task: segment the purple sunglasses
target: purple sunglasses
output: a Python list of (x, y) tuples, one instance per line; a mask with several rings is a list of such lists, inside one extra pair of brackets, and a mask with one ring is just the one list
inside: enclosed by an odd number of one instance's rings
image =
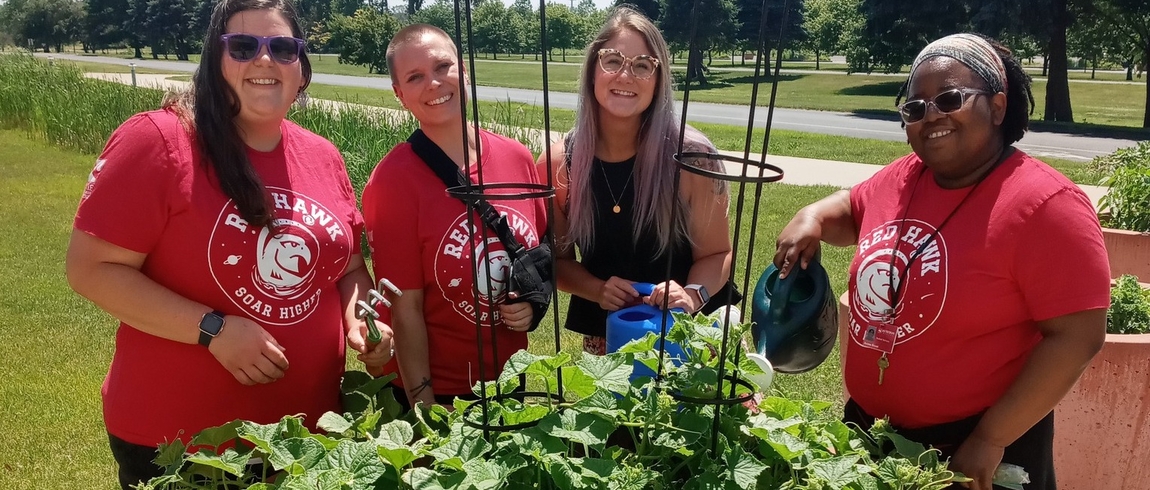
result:
[(247, 34), (234, 33), (222, 35), (220, 38), (231, 58), (239, 62), (248, 62), (256, 58), (262, 50), (266, 47), (271, 58), (279, 64), (290, 64), (296, 62), (304, 51), (306, 44), (304, 40), (288, 36), (276, 36), (266, 37)]

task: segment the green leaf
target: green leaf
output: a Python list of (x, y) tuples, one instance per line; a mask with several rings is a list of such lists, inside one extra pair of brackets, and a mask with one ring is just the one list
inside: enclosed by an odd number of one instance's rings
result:
[(622, 412), (618, 407), (617, 399), (611, 392), (601, 389), (596, 389), (590, 396), (586, 396), (574, 403), (572, 408), (582, 412), (591, 413), (599, 415), (609, 419), (614, 420), (621, 416)]
[(282, 440), (279, 429), (281, 423), (271, 424), (260, 424), (244, 421), (236, 430), (238, 436), (242, 439), (251, 443), (262, 452), (270, 455), (272, 442)]
[(801, 415), (802, 403), (783, 398), (772, 396), (766, 399), (760, 406), (761, 410), (765, 413), (780, 419), (785, 419)]
[(379, 434), (377, 438), (377, 442), (385, 441), (397, 445), (406, 445), (410, 443), (414, 437), (414, 431), (412, 427), (408, 422), (400, 420), (396, 420), (387, 423), (381, 426)]
[(525, 429), (521, 431), (516, 431), (511, 434), (511, 440), (519, 449), (520, 454), (528, 455), (540, 458), (547, 454), (556, 453), (566, 453), (569, 449), (567, 445), (563, 440), (542, 431), (538, 426)]
[(604, 356), (597, 356), (585, 353), (583, 358), (575, 364), (587, 375), (593, 379), (597, 387), (616, 393), (627, 393), (630, 387), (630, 378), (634, 366), (628, 361), (627, 356), (612, 355)]
[(175, 474), (183, 464), (185, 455), (187, 449), (182, 440), (177, 439), (170, 443), (161, 444), (158, 449), (157, 457), (153, 460), (156, 465), (165, 468), (165, 474)]
[(401, 420), (396, 420), (382, 426), (379, 437), (375, 441), (378, 446), (377, 452), (385, 461), (398, 470), (402, 469), (419, 458), (416, 451), (422, 446), (422, 442), (416, 443), (414, 448), (411, 444), (414, 437), (414, 431), (410, 424)]
[(768, 437), (764, 439), (770, 447), (776, 451), (783, 459), (792, 463), (796, 461), (809, 446), (807, 442), (798, 438), (783, 430), (777, 430), (771, 432)]
[(856, 481), (859, 475), (855, 470), (855, 465), (859, 458), (857, 455), (847, 455), (824, 460), (816, 460), (811, 462), (807, 467), (807, 472), (812, 476), (823, 480), (830, 486), (832, 490), (839, 490)]
[(480, 459), (473, 459), (464, 463), (464, 471), (466, 474), (461, 486), (465, 488), (473, 487), (477, 490), (484, 490), (493, 489), (501, 487), (503, 483), (513, 470), (504, 465), (504, 461), (499, 461)]
[(551, 413), (551, 409), (546, 406), (529, 404), (517, 405), (515, 409), (505, 409), (502, 415), (504, 424), (509, 425), (513, 425), (537, 421)]
[(550, 415), (542, 420), (538, 427), (543, 431), (553, 436), (592, 446), (603, 445), (614, 426), (614, 424), (592, 414), (578, 412), (573, 409)]
[(753, 488), (759, 476), (767, 467), (767, 466), (759, 461), (752, 455), (748, 453), (739, 446), (736, 445), (727, 449), (724, 455), (727, 471), (727, 479), (732, 480), (741, 488)]
[(351, 475), (350, 485), (351, 490), (366, 489), (372, 489), (377, 481), (385, 472), (385, 467), (380, 458), (375, 445), (369, 442), (342, 441), (336, 448), (327, 453), (326, 460), (333, 470), (342, 470)]
[[(453, 428), (451, 437), (447, 439), (446, 443), (429, 451), (430, 455), (438, 461), (442, 463), (452, 459), (458, 459), (461, 464), (482, 456), (489, 447), (489, 443), (483, 438), (481, 433), (473, 429), (465, 429), (461, 428)], [(461, 422), (456, 426), (462, 426)]]
[(498, 383), (501, 384), (522, 374), (527, 372), (528, 368), (537, 362), (546, 358), (545, 356), (534, 354), (524, 350), (519, 350), (513, 354), (506, 362), (502, 371), (498, 379)]
[(231, 442), (237, 438), (237, 428), (242, 424), (238, 419), (219, 426), (205, 429), (196, 434), (192, 439), (189, 446), (206, 446), (218, 449), (222, 444)]
[(222, 470), (234, 476), (239, 477), (243, 475), (245, 467), (249, 459), (249, 453), (245, 452), (241, 453), (232, 448), (227, 448), (223, 454), (217, 455), (212, 454), (206, 450), (202, 450), (188, 457), (187, 460), (192, 463)]
[(325, 412), (317, 422), (317, 428), (324, 430), (330, 433), (342, 434), (352, 428), (353, 424), (353, 420), (346, 416), (332, 412)]
[(353, 429), (357, 434), (366, 436), (367, 435), (376, 433), (383, 416), (382, 411), (374, 411), (372, 412), (366, 412), (360, 415), (353, 423)]
[(562, 378), (564, 390), (581, 398), (592, 394), (597, 388), (595, 384), (595, 378), (587, 375), (580, 367), (572, 365), (573, 366), (565, 366), (562, 372)]
[(419, 468), (414, 468), (403, 473), (400, 481), (415, 490), (446, 490), (439, 482), (437, 478), (438, 474), (432, 470), (421, 467)]
[(418, 459), (418, 455), (409, 447), (405, 445), (394, 446), (390, 445), (381, 445), (377, 447), (377, 454), (386, 462), (397, 470), (401, 470), (409, 465)]
[[(273, 442), (271, 446), (271, 451), (268, 457), (268, 462), (275, 468), (279, 470), (286, 470), (290, 473), (297, 474), (314, 467), (324, 459), (327, 449), (318, 441), (311, 438), (300, 438), (296, 437)], [(291, 468), (298, 464), (298, 468)]]

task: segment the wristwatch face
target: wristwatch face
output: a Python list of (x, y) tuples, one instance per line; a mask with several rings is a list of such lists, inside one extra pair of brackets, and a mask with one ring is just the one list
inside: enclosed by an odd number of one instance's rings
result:
[(200, 323), (199, 327), (201, 332), (212, 337), (218, 335), (224, 323), (223, 317), (213, 312), (211, 313), (205, 314)]
[(709, 302), (710, 296), (707, 290), (704, 285), (698, 284), (691, 284), (686, 286), (686, 288), (696, 290), (698, 293), (702, 302), (705, 303)]

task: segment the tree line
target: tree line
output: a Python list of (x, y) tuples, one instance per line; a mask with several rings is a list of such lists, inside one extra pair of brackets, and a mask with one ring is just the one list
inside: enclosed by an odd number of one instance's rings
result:
[[(801, 53), (813, 56), (817, 70), (830, 54), (845, 55), (850, 72), (896, 72), (908, 65), (917, 51), (929, 41), (953, 32), (974, 31), (1001, 39), (1023, 59), (1043, 57), (1043, 75), (1049, 76), (1044, 102), (1046, 119), (1073, 122), (1067, 75), (1069, 58), (1076, 58), (1092, 66), (1124, 67), (1128, 81), (1140, 76), (1150, 60), (1150, 0), (953, 0), (945, 2), (924, 2), (920, 0), (623, 0), (657, 21), (674, 51), (688, 54), (687, 76), (706, 84), (707, 60), (714, 54), (780, 53)], [(8, 0), (0, 6), (0, 42), (46, 51), (80, 43), (85, 52), (130, 47), (139, 58), (148, 47), (153, 57), (173, 56), (184, 61), (199, 49), (214, 0)], [(374, 74), (386, 72), (384, 53), (391, 36), (405, 24), (424, 21), (455, 35), (456, 7), (451, 0), (334, 0), (296, 0), (311, 52), (338, 53), (340, 62), (361, 65)], [(506, 6), (499, 0), (470, 0), (471, 36), (461, 36), (478, 51), (494, 56), (540, 57), (540, 18), (537, 1), (517, 0)], [(567, 51), (581, 49), (593, 38), (607, 15), (589, 0), (545, 4), (549, 57), (566, 62)], [(1146, 111), (1143, 126), (1150, 128), (1150, 110)], [(1146, 106), (1150, 109), (1150, 84)]]

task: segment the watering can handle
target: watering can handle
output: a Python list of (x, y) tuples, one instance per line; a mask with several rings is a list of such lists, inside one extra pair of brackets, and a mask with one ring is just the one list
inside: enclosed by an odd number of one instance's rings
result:
[(650, 296), (653, 292), (655, 285), (651, 283), (642, 283), (638, 282), (632, 284), (632, 287), (638, 292), (640, 296)]
[(776, 284), (777, 288), (771, 298), (769, 311), (771, 316), (777, 321), (781, 321), (787, 313), (787, 309), (790, 301), (791, 292), (801, 272), (800, 270), (793, 270), (786, 277), (778, 280)]

